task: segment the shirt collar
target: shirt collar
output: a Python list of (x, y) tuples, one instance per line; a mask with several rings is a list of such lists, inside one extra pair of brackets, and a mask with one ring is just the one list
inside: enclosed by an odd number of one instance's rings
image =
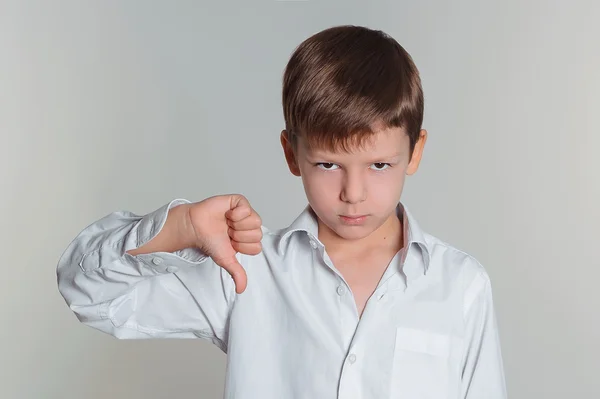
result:
[[(426, 273), (429, 267), (430, 259), (430, 249), (425, 239), (425, 235), (414, 217), (403, 203), (399, 202), (396, 207), (396, 214), (400, 217), (403, 222), (404, 236), (407, 242), (406, 246), (407, 250), (402, 252), (401, 264), (403, 265), (413, 246), (417, 247), (420, 256), (422, 260), (423, 272)], [(325, 245), (318, 240), (318, 220), (316, 215), (309, 204), (307, 205), (297, 218), (286, 228), (282, 230), (277, 243), (277, 247), (279, 254), (284, 255), (288, 248), (291, 235), (296, 232), (305, 232), (311, 241), (315, 243), (322, 250)]]

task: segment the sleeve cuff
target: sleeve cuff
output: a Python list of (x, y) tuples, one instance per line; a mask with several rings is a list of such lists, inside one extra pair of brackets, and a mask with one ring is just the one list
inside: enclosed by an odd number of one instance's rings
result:
[[(170, 252), (158, 252), (138, 255), (136, 257), (160, 273), (169, 273), (178, 271), (181, 268), (185, 268), (198, 265), (203, 262), (209, 257), (197, 248), (192, 247)], [(136, 232), (131, 236), (136, 238), (126, 243), (124, 251), (139, 247), (150, 241), (160, 232), (166, 221), (169, 210), (179, 205), (192, 203), (185, 199), (174, 199), (169, 203), (154, 211), (143, 216), (136, 226)]]

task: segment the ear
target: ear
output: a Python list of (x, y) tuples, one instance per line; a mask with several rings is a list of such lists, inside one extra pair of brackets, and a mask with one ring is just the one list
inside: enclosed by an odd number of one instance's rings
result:
[(296, 176), (301, 176), (300, 170), (298, 166), (296, 155), (293, 150), (292, 146), (288, 138), (287, 130), (282, 130), (280, 138), (281, 143), (287, 163), (291, 173)]
[(411, 160), (407, 168), (406, 174), (411, 175), (415, 173), (418, 169), (422, 156), (423, 151), (427, 138), (427, 131), (423, 129), (420, 131), (419, 138), (416, 143), (413, 151)]

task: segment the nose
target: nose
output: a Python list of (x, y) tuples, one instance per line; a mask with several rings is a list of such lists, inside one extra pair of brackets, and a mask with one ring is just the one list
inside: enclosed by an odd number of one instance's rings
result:
[(362, 176), (358, 173), (347, 173), (344, 179), (342, 189), (340, 195), (340, 199), (345, 202), (352, 204), (363, 202), (366, 198), (366, 185)]

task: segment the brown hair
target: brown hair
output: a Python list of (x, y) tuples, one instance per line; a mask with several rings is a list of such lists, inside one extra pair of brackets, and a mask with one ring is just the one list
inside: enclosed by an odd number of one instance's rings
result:
[(285, 124), (289, 139), (295, 151), (298, 137), (303, 137), (310, 148), (320, 148), (333, 151), (348, 151), (355, 145), (361, 146), (373, 134), (375, 126), (404, 128), (409, 137), (411, 155), (419, 136), (423, 118), (424, 99), (418, 71), (411, 57), (398, 42), (384, 32), (359, 26), (346, 25), (328, 28), (309, 37), (296, 48), (284, 71), (282, 99)]

